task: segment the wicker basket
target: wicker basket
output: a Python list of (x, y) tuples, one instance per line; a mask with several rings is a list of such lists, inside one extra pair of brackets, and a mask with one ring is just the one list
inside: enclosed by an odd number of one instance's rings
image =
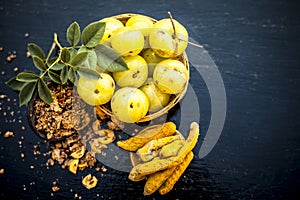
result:
[[(165, 114), (179, 102), (184, 96), (187, 90), (188, 84), (188, 79), (184, 87), (179, 93), (175, 95), (171, 95), (170, 101), (169, 102), (165, 107), (158, 111), (154, 113), (150, 113), (144, 117), (137, 121), (138, 122), (145, 122), (150, 121), (161, 116)], [(125, 25), (128, 19), (134, 16), (138, 15), (139, 14), (127, 13), (125, 14), (123, 14), (112, 16), (120, 21)], [(180, 61), (185, 65), (188, 71), (188, 75), (190, 73), (188, 58), (185, 52), (177, 59)], [(107, 104), (99, 106), (100, 110), (101, 110), (106, 114), (110, 116), (114, 115), (113, 114), (110, 108), (110, 102)], [(151, 19), (154, 23), (158, 20), (156, 20), (150, 17), (148, 18)]]

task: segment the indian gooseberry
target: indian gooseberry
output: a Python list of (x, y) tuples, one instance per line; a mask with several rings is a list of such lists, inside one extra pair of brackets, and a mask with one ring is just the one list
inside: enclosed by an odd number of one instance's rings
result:
[(153, 25), (153, 21), (149, 18), (143, 15), (136, 15), (128, 19), (125, 25), (127, 27), (132, 27), (133, 29), (137, 29), (141, 30), (144, 36), (148, 36), (149, 34), (149, 32)]
[(153, 74), (154, 69), (157, 64), (158, 63), (165, 59), (166, 58), (163, 58), (159, 56), (155, 53), (153, 49), (149, 48), (144, 51), (143, 51), (142, 55), (143, 57), (146, 61), (148, 65), (148, 75), (150, 76), (154, 75)]
[(187, 83), (189, 76), (188, 71), (185, 65), (181, 62), (177, 60), (173, 59), (166, 59), (157, 64), (154, 70), (153, 77), (154, 82), (156, 85), (162, 92), (170, 94), (176, 94), (180, 92), (184, 87)]
[[(182, 25), (177, 21), (173, 19), (172, 21), (168, 18), (169, 19), (164, 19), (160, 20), (154, 24), (152, 30), (149, 35), (149, 43), (151, 47), (159, 56), (167, 58), (174, 58), (178, 56), (184, 52), (188, 44), (188, 33), (184, 26)], [(174, 30), (174, 26), (175, 28), (175, 32)]]
[(108, 18), (104, 18), (99, 21), (104, 22), (105, 22), (105, 30), (102, 38), (99, 43), (102, 44), (106, 41), (110, 39), (115, 31), (120, 28), (125, 26), (123, 24), (123, 23), (117, 19), (116, 19), (112, 17), (106, 17)]
[(143, 83), (147, 80), (148, 74), (148, 68), (147, 63), (144, 58), (138, 55), (134, 56), (130, 56), (124, 57), (123, 58), (127, 65), (128, 69), (123, 71), (117, 72), (113, 72), (113, 77), (119, 87), (135, 87), (137, 88), (143, 85)]
[(141, 52), (144, 47), (144, 37), (141, 31), (139, 30), (133, 29), (129, 27), (123, 27), (114, 32), (114, 34), (111, 39), (111, 45), (114, 50), (123, 56), (133, 56), (137, 55)]
[(112, 97), (115, 89), (115, 83), (112, 77), (108, 74), (104, 73), (100, 73), (100, 78), (97, 80), (89, 79), (85, 77), (81, 76), (80, 77), (77, 84), (77, 91), (80, 97), (88, 104), (93, 106), (100, 105), (107, 103), (111, 100)]
[(149, 101), (147, 97), (140, 89), (131, 87), (123, 87), (116, 91), (111, 100), (111, 105), (112, 113), (120, 120), (127, 123), (132, 123), (136, 122), (142, 118), (147, 114), (149, 107)]
[(163, 93), (154, 83), (152, 79), (151, 79), (144, 85), (143, 85), (140, 89), (145, 93), (149, 100), (149, 112), (156, 112), (165, 107), (168, 103), (170, 99), (170, 95), (166, 93)]

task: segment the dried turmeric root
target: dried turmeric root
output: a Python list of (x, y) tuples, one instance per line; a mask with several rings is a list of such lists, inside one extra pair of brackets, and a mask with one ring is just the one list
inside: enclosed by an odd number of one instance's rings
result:
[(190, 151), (185, 158), (181, 164), (177, 165), (177, 166), (174, 171), (167, 179), (159, 189), (159, 193), (162, 195), (166, 194), (167, 193), (172, 190), (175, 184), (179, 179), (186, 169), (192, 160), (194, 156), (193, 152), (191, 151)]
[(183, 140), (176, 140), (168, 144), (161, 148), (160, 152), (159, 153), (159, 157), (162, 158), (166, 158), (174, 156), (176, 156), (181, 148), (184, 144), (185, 141)]
[(167, 179), (171, 176), (174, 171), (176, 167), (175, 165), (174, 167), (166, 169), (167, 170), (160, 171), (150, 175), (146, 182), (145, 186), (144, 187), (144, 195), (150, 195), (159, 189)]
[(199, 127), (198, 123), (194, 122), (192, 122), (190, 126), (190, 128), (189, 135), (182, 148), (181, 148), (176, 156), (167, 158), (159, 159), (154, 159), (150, 161), (145, 163), (139, 164), (132, 169), (128, 177), (131, 180), (139, 180), (140, 178), (145, 176), (156, 172), (162, 170), (176, 166), (181, 163), (182, 163), (184, 159), (187, 155), (195, 146), (197, 142), (199, 134)]
[(175, 136), (170, 136), (154, 140), (152, 140), (144, 145), (143, 147), (137, 150), (137, 154), (143, 162), (146, 162), (151, 160), (158, 155), (159, 151), (157, 151), (161, 148), (164, 148), (165, 145), (167, 145), (172, 142), (184, 138), (180, 135), (173, 135)]
[(143, 133), (132, 137), (126, 140), (120, 141), (117, 142), (117, 145), (123, 149), (129, 151), (136, 151), (140, 148), (144, 146), (149, 141), (165, 137), (170, 136), (175, 134), (176, 130), (176, 125), (172, 122), (166, 122), (160, 127), (152, 129), (146, 130), (142, 130)]

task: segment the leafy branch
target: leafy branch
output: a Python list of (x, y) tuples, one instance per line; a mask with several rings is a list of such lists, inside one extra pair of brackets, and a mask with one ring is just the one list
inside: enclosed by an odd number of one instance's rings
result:
[[(51, 81), (57, 84), (64, 85), (71, 85), (76, 83), (77, 74), (90, 79), (98, 79), (100, 76), (100, 71), (97, 66), (110, 72), (122, 71), (128, 69), (127, 65), (121, 56), (112, 49), (111, 47), (100, 44), (99, 43), (103, 36), (105, 29), (105, 23), (97, 21), (89, 24), (81, 32), (79, 24), (75, 21), (66, 29), (66, 38), (70, 46), (68, 47), (63, 47), (59, 42), (57, 34), (54, 32), (53, 42), (47, 56), (40, 46), (34, 43), (29, 43), (27, 48), (32, 58), (34, 66), (38, 69), (39, 73), (38, 74), (32, 71), (27, 71), (21, 72), (5, 83), (12, 89), (19, 92), (19, 106), (26, 105), (31, 100), (35, 90), (37, 90), (39, 97), (49, 105), (52, 101), (52, 96), (49, 88), (46, 82)], [(55, 49), (59, 50), (57, 54), (53, 53)]]

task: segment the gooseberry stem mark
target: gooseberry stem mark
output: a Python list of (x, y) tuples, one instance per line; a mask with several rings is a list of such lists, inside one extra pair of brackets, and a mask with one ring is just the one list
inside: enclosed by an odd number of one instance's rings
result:
[(177, 36), (175, 26), (172, 15), (170, 11), (168, 11), (168, 13), (173, 29), (174, 32), (172, 36), (173, 39), (178, 38), (179, 39)]

